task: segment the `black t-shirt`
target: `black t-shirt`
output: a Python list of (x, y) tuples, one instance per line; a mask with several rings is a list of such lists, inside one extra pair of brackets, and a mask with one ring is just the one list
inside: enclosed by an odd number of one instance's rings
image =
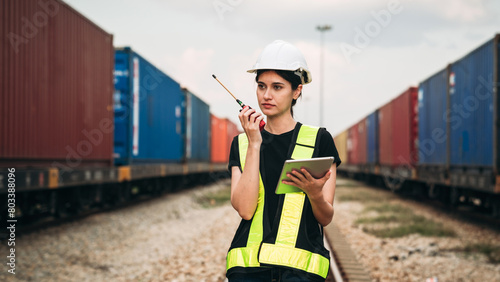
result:
[[(292, 141), (294, 130), (282, 134), (276, 135), (263, 130), (261, 133), (263, 138), (260, 151), (260, 171), (265, 189), (265, 202), (270, 204), (265, 206), (269, 209), (267, 213), (272, 227), (278, 205), (279, 195), (275, 194), (275, 190), (278, 183), (281, 171), (289, 153), (290, 145)], [(330, 133), (322, 127), (319, 132), (319, 153), (317, 157), (321, 157), (334, 156), (336, 165), (340, 165), (341, 161), (333, 139)], [(239, 152), (238, 135), (232, 141), (228, 166), (230, 173), (233, 166), (239, 167), (241, 172)], [(302, 125), (297, 122), (295, 130)]]

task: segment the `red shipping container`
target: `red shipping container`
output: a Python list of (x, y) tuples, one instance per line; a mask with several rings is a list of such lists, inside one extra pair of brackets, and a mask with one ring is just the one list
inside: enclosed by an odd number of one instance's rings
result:
[(358, 164), (359, 162), (358, 153), (359, 139), (358, 124), (355, 124), (348, 129), (347, 149), (348, 161), (349, 159), (349, 164)]
[(0, 2), (0, 35), (1, 41), (0, 58), (0, 165), (17, 166), (58, 166), (72, 169), (81, 165), (112, 165), (113, 141), (113, 110), (112, 106), (114, 49), (112, 35), (104, 31), (62, 1), (56, 0), (6, 0)]
[(366, 164), (367, 162), (367, 128), (366, 121), (367, 123), (367, 118), (363, 118), (358, 124), (358, 134), (357, 159), (357, 164)]
[(393, 142), (392, 149), (393, 151), (392, 164), (396, 166), (401, 165), (408, 165), (413, 167), (417, 162), (418, 158), (417, 147), (416, 145), (418, 137), (418, 126), (417, 122), (418, 116), (418, 88), (414, 87), (410, 87), (410, 88), (392, 101), (393, 107), (393, 132), (398, 134), (393, 134)]
[(240, 133), (236, 125), (228, 119), (224, 118), (219, 118), (211, 114), (211, 129), (212, 133), (211, 140), (211, 163), (228, 163), (229, 159), (230, 146), (234, 137)]
[(393, 157), (393, 105), (392, 101), (379, 108), (379, 160), (381, 165), (392, 165)]

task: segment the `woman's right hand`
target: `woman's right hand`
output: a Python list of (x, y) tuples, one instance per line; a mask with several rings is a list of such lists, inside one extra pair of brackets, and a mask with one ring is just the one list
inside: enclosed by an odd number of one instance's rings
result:
[(264, 118), (264, 114), (256, 112), (256, 110), (249, 107), (250, 106), (245, 106), (240, 112), (238, 116), (241, 124), (248, 138), (250, 144), (262, 144), (262, 138), (259, 127), (260, 123)]

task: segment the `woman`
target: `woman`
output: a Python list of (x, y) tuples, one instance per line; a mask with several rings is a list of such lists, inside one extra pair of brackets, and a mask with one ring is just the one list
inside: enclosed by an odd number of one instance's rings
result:
[[(292, 108), (302, 93), (303, 85), (311, 82), (311, 76), (304, 58), (298, 49), (287, 42), (275, 41), (264, 49), (251, 72), (256, 72), (257, 92), (258, 103), (263, 114), (246, 107), (238, 115), (245, 133), (234, 138), (231, 148), (229, 166), (231, 173), (231, 203), (242, 219), (227, 255), (227, 277), (231, 281), (324, 281), (328, 272), (330, 255), (323, 245), (323, 227), (331, 222), (333, 215), (333, 202), (335, 190), (336, 168), (341, 163), (332, 136), (323, 128), (306, 126), (294, 120)], [(301, 188), (303, 192), (278, 195), (274, 193), (285, 160), (317, 157), (334, 156), (336, 160), (324, 177), (317, 179), (313, 178), (307, 170), (293, 171), (287, 176), (292, 180), (282, 182)], [(263, 131), (259, 131), (259, 124), (266, 115), (267, 123)]]

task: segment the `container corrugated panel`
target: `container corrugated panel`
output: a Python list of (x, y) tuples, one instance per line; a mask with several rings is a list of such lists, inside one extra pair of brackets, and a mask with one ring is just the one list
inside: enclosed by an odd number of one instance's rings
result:
[(391, 101), (380, 108), (378, 112), (379, 114), (378, 118), (379, 122), (379, 160), (381, 165), (392, 165), (393, 161), (393, 105)]
[(350, 162), (348, 158), (347, 142), (348, 138), (348, 130), (345, 130), (339, 134), (334, 137), (334, 141), (339, 154), (339, 156), (342, 162), (346, 164), (350, 164)]
[(211, 133), (210, 116), (210, 106), (187, 89), (184, 89), (186, 102), (186, 151), (185, 155), (187, 161), (199, 161), (210, 162), (210, 137)]
[(214, 163), (224, 163), (228, 161), (228, 153), (225, 149), (227, 146), (227, 127), (225, 126), (224, 119), (219, 118), (214, 115), (211, 115), (211, 162)]
[(415, 87), (410, 87), (409, 89), (397, 97), (392, 101), (393, 107), (393, 116), (392, 155), (393, 153), (392, 164), (396, 166), (401, 165), (405, 165), (414, 166), (418, 160), (417, 151), (418, 126), (417, 122), (418, 96), (418, 89)]
[(448, 83), (448, 69), (445, 68), (419, 84), (418, 101), (419, 106), (418, 113), (418, 126), (419, 164), (430, 165), (435, 165), (446, 166), (448, 161), (447, 134), (446, 109), (447, 111)]
[(347, 153), (349, 161), (349, 164), (359, 164), (359, 159), (358, 155), (359, 151), (358, 145), (359, 147), (359, 137), (358, 124), (355, 124), (348, 129), (347, 149)]
[(366, 121), (367, 133), (367, 164), (378, 164), (379, 154), (379, 144), (378, 123), (378, 110), (375, 111), (368, 116)]
[(211, 141), (211, 159), (212, 163), (227, 163), (229, 159), (230, 148), (233, 138), (240, 133), (238, 129), (236, 124), (232, 122), (228, 119), (223, 118), (219, 118), (211, 114), (211, 128), (212, 132)]
[(184, 160), (184, 137), (185, 129), (183, 121), (185, 117), (185, 104), (184, 93), (179, 84), (131, 49), (127, 47), (116, 49), (115, 80), (115, 162), (119, 165), (150, 162), (179, 162)]
[(112, 75), (114, 54), (113, 47), (113, 37), (76, 11), (62, 1), (5, 0), (0, 2), (0, 47), (0, 165), (59, 166), (73, 168), (82, 165), (112, 165), (113, 143), (113, 118), (112, 105), (113, 79)]
[(360, 164), (366, 164), (367, 162), (367, 127), (366, 122), (367, 124), (367, 119), (365, 118), (358, 123), (358, 129), (357, 127), (358, 133), (358, 141), (357, 152), (358, 150), (357, 157), (357, 163)]
[(498, 79), (496, 71), (498, 67), (498, 35), (450, 66), (450, 112), (449, 116), (450, 128), (450, 164), (457, 166), (480, 167), (494, 167), (494, 157), (497, 152), (494, 141), (497, 129), (494, 121), (498, 116), (498, 106), (493, 103), (498, 100), (495, 96)]

